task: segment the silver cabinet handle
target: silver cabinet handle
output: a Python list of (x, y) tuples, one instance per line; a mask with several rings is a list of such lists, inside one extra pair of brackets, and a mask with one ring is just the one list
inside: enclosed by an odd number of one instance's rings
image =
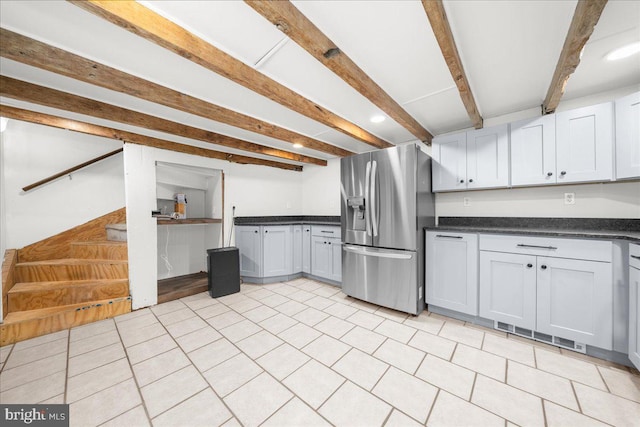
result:
[(553, 175), (553, 173), (552, 172), (548, 172), (547, 175), (548, 177), (549, 175), (549, 177)]
[(321, 230), (321, 233), (327, 233), (334, 234), (334, 231)]
[(640, 256), (633, 255), (629, 255), (633, 258), (638, 259), (640, 260)]
[(437, 238), (442, 238), (459, 239), (463, 239), (463, 237), (462, 236), (458, 236), (440, 235), (436, 235)]
[(567, 174), (567, 172), (565, 171), (561, 171), (560, 175), (561, 174), (563, 176)]
[(528, 244), (517, 244), (518, 247), (528, 248), (547, 249), (551, 250), (555, 250), (559, 249), (557, 247), (549, 246), (528, 245), (526, 245)]

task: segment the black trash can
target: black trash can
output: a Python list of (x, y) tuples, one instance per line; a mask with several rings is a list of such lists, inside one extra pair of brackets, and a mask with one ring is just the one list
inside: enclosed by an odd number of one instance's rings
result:
[(227, 247), (225, 248), (217, 248), (207, 250), (208, 260), (208, 291), (211, 297), (215, 298), (239, 292), (240, 288), (239, 251), (237, 247)]

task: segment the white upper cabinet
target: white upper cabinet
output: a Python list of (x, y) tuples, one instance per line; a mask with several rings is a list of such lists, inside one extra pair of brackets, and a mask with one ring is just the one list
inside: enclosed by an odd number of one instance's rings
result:
[(556, 151), (555, 128), (555, 115), (547, 115), (538, 118), (522, 120), (511, 124), (511, 186), (535, 185), (556, 184)]
[(467, 132), (467, 189), (484, 188), (490, 188), (507, 187), (509, 184), (509, 162), (508, 155), (509, 151), (508, 128), (508, 124), (475, 130)]
[(434, 138), (432, 144), (432, 156), (434, 160), (432, 167), (432, 187), (434, 192), (441, 191), (462, 190), (466, 189), (466, 133), (459, 133)]
[(558, 174), (557, 183), (566, 183), (613, 180), (613, 104), (609, 102), (592, 106), (556, 113), (556, 162)]
[(434, 160), (433, 167), (433, 192), (488, 188), (507, 187), (509, 183), (508, 140), (508, 124), (488, 128), (434, 138), (432, 156)]
[(616, 179), (640, 178), (640, 91), (615, 101), (616, 130)]

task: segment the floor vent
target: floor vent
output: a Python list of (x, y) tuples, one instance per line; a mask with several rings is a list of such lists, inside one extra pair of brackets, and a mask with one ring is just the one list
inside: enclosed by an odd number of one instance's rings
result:
[(546, 334), (519, 327), (499, 321), (494, 321), (494, 329), (510, 333), (516, 335), (535, 340), (581, 353), (586, 354), (586, 345), (582, 343), (578, 343), (572, 340)]

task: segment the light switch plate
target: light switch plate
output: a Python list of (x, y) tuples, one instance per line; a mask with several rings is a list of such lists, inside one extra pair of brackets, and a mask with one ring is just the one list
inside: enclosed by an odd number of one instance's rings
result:
[(564, 201), (565, 205), (574, 205), (575, 203), (575, 193), (564, 193)]

